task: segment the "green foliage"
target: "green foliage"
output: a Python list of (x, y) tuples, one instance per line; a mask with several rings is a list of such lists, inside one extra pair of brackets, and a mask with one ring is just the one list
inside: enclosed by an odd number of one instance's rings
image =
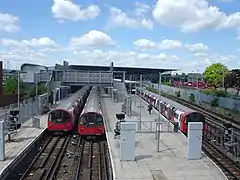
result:
[[(7, 78), (5, 82), (4, 89), (4, 93), (7, 94), (16, 94), (18, 90), (18, 80), (17, 76), (11, 76)], [(23, 92), (25, 89), (25, 87), (23, 82), (20, 78), (20, 92)]]
[(211, 89), (206, 90), (200, 91), (207, 95), (211, 95), (219, 97), (227, 97), (228, 96), (228, 92), (223, 90)]
[(215, 97), (215, 98), (212, 99), (210, 104), (212, 105), (210, 106), (217, 107), (219, 106), (218, 100), (219, 99)]
[(176, 91), (175, 93), (176, 97), (180, 97), (180, 91)]
[(193, 93), (191, 93), (189, 97), (190, 102), (195, 103), (195, 97)]
[(150, 91), (157, 94), (159, 93), (157, 90), (151, 87), (146, 87), (146, 90)]
[[(38, 86), (38, 95), (40, 95), (46, 93), (47, 93), (47, 87), (44, 86), (39, 83)], [(28, 93), (28, 97), (30, 97), (35, 98), (36, 94), (36, 86), (34, 86), (34, 87), (30, 89)]]
[(226, 90), (228, 88), (236, 88), (237, 90), (237, 94), (239, 94), (240, 86), (240, 69), (233, 69), (227, 76), (226, 78), (225, 76), (225, 86)]
[(172, 86), (172, 83), (170, 82), (162, 82), (162, 84), (168, 86)]
[(215, 63), (205, 69), (204, 74), (203, 72), (203, 77), (209, 87), (214, 87), (215, 89), (219, 87), (222, 83), (224, 78), (226, 78), (230, 72), (225, 65), (224, 65), (220, 63)]

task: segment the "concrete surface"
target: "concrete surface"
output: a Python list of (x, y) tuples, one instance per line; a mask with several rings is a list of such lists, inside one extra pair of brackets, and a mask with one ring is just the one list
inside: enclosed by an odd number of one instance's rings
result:
[[(115, 114), (121, 112), (121, 107), (122, 103), (113, 103), (111, 99), (107, 96), (102, 98), (103, 104), (103, 110), (105, 114), (105, 119), (108, 130), (106, 131), (108, 141), (110, 148), (110, 152), (112, 160), (114, 175), (114, 179), (119, 180), (131, 180), (135, 179), (156, 180), (226, 180), (226, 178), (221, 171), (208, 157), (203, 154), (201, 160), (187, 160), (187, 139), (181, 132), (172, 132), (173, 128), (172, 123), (168, 128), (169, 124), (162, 115), (162, 131), (160, 135), (160, 152), (156, 152), (156, 144), (155, 135), (151, 133), (136, 133), (136, 152), (135, 161), (127, 161), (129, 162), (120, 161), (120, 155), (119, 148), (120, 146), (119, 139), (114, 139), (113, 131), (116, 120)], [(139, 115), (139, 106), (141, 100), (143, 105), (141, 115), (143, 121), (148, 121), (153, 120), (159, 117), (159, 115), (155, 109), (150, 116), (147, 111), (147, 105), (148, 104), (136, 97), (136, 106), (134, 99), (132, 105), (133, 105), (132, 110), (136, 116), (132, 116), (131, 118), (127, 117), (130, 120), (137, 120)], [(143, 125), (141, 129), (144, 129)], [(146, 125), (145, 129), (148, 129)]]

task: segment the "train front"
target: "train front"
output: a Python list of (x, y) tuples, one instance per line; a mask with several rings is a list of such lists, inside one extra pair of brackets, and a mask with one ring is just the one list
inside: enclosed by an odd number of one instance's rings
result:
[(54, 109), (49, 113), (48, 120), (48, 130), (51, 131), (71, 131), (73, 128), (73, 124), (72, 115), (67, 111), (63, 109)]
[(104, 128), (104, 124), (102, 115), (96, 112), (86, 112), (88, 113), (83, 113), (80, 117), (79, 123), (78, 126), (78, 131), (80, 135), (92, 136), (99, 135), (104, 135), (105, 133)]
[(78, 133), (81, 135), (91, 136), (100, 135), (104, 135), (105, 133), (104, 127), (104, 123), (102, 111), (101, 102), (99, 94), (99, 90), (98, 87), (94, 86), (91, 90), (85, 105), (81, 115), (80, 116), (78, 124)]

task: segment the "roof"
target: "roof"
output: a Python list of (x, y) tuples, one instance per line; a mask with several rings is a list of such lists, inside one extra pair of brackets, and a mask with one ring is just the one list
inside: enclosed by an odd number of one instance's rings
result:
[[(152, 73), (156, 73), (168, 71), (176, 71), (179, 69), (168, 69), (152, 68), (135, 67), (121, 67), (115, 66), (113, 67), (114, 71), (124, 71), (134, 73), (147, 73), (145, 72)], [(108, 71), (110, 70), (110, 66), (100, 66), (84, 65), (69, 65), (68, 67), (75, 70), (79, 70), (94, 71)]]
[(36, 64), (24, 63), (23, 65), (22, 63), (20, 70), (21, 68), (21, 72), (25, 66), (30, 66), (37, 67), (35, 66), (44, 67), (46, 68), (47, 66), (40, 65)]

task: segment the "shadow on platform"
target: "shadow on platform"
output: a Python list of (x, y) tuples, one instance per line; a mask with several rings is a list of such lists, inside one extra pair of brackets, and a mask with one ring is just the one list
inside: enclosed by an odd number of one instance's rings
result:
[(143, 159), (152, 158), (154, 156), (152, 155), (137, 155), (135, 158), (136, 161), (143, 160)]

